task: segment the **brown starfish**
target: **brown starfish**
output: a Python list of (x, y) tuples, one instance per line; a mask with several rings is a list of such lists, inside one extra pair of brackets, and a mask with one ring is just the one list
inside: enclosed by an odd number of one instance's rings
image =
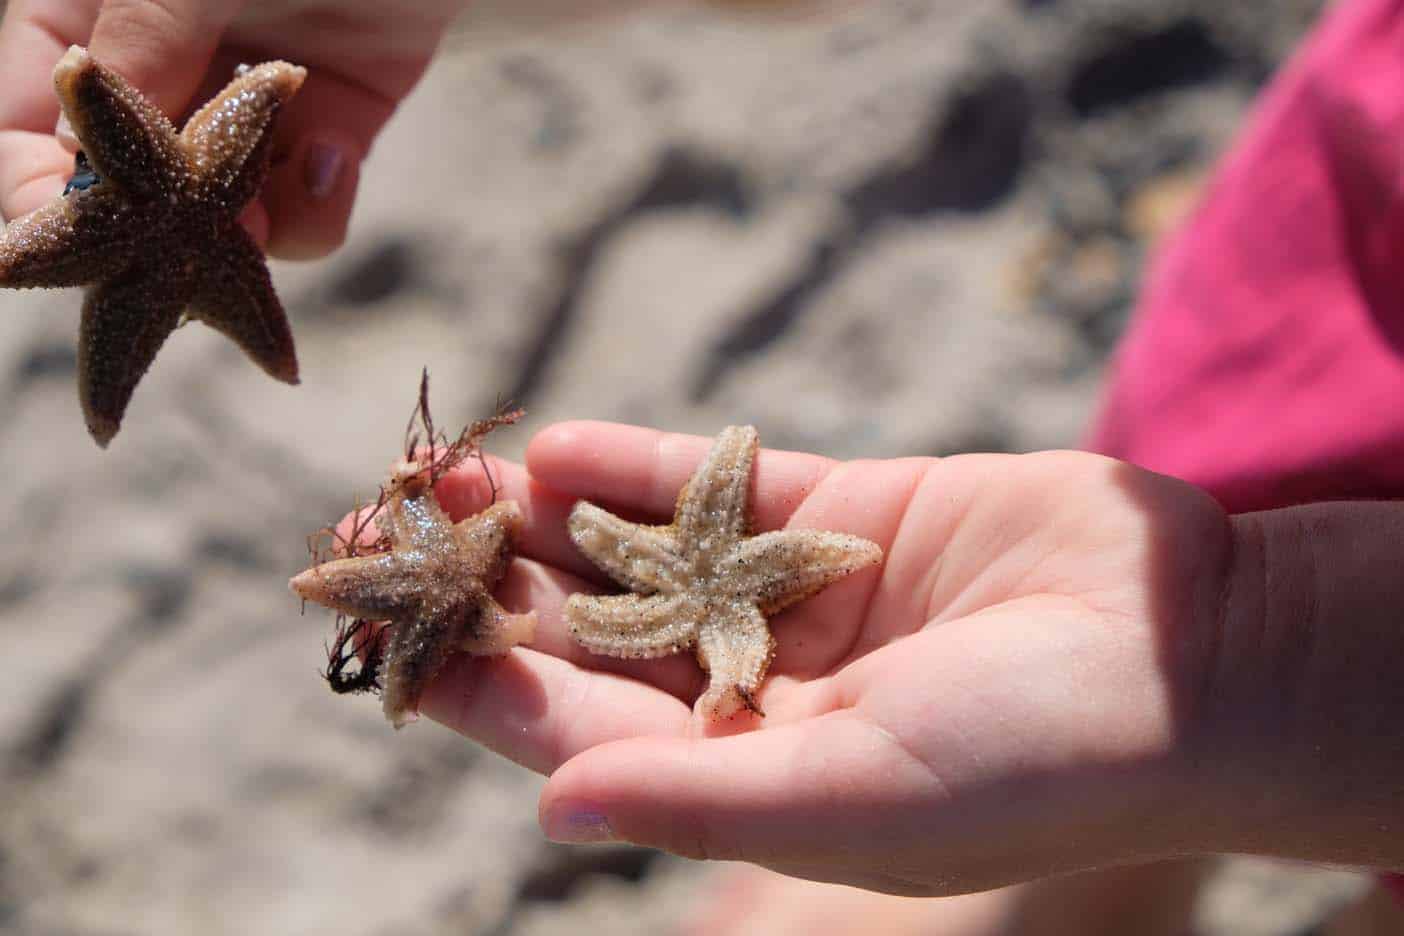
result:
[(569, 517), (569, 533), (578, 548), (616, 580), (637, 593), (619, 596), (571, 595), (564, 608), (574, 639), (593, 652), (616, 657), (652, 658), (691, 648), (710, 677), (707, 691), (697, 700), (696, 710), (712, 720), (728, 717), (743, 707), (763, 715), (754, 697), (773, 657), (774, 643), (766, 618), (862, 568), (882, 562), (882, 549), (872, 542), (851, 535), (807, 530), (780, 530), (748, 537), (750, 475), (759, 440), (754, 427), (727, 427), (680, 494), (672, 525), (651, 526), (628, 522), (582, 500)]
[(390, 552), (332, 560), (313, 567), (290, 580), (291, 589), (303, 598), (363, 620), (389, 620), (390, 634), (384, 650), (380, 679), (384, 714), (398, 728), (415, 719), (423, 690), (453, 652), (462, 651), (477, 655), (497, 655), (533, 637), (536, 613), (510, 614), (492, 596), (492, 590), (504, 575), (524, 516), (515, 501), (499, 501), (475, 516), (453, 525), (438, 503), (432, 489), (431, 461), (403, 460), (392, 473), (375, 523), (392, 544)]
[(74, 45), (57, 65), (53, 77), (60, 102), (82, 147), (75, 176), (64, 195), (8, 226), (0, 238), (0, 286), (17, 288), (87, 286), (78, 349), (78, 390), (90, 433), (103, 448), (117, 432), (131, 395), (168, 335), (188, 317), (198, 319), (227, 335), (270, 375), (291, 384), (299, 381), (292, 335), (259, 248), (236, 221), (242, 209), (260, 190), (269, 169), (274, 117), (305, 81), (306, 70), (280, 61), (242, 68), (224, 91), (193, 115), (178, 135), (167, 118), (117, 74)]

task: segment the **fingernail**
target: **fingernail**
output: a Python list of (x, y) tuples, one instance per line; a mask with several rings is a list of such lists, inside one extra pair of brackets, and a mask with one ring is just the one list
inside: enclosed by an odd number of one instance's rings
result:
[(304, 181), (313, 197), (319, 199), (324, 199), (330, 196), (335, 190), (345, 164), (345, 153), (337, 146), (320, 142), (314, 142), (308, 147), (304, 164)]
[(606, 816), (597, 812), (583, 811), (575, 811), (549, 820), (546, 831), (547, 838), (554, 842), (565, 844), (583, 844), (611, 842), (615, 839)]

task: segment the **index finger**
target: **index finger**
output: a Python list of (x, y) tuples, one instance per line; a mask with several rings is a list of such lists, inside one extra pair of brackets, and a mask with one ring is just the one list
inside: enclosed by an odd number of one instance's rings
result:
[[(585, 499), (664, 520), (671, 519), (679, 494), (713, 444), (711, 439), (607, 422), (581, 421), (555, 424), (538, 432), (527, 448), (526, 463), (532, 477), (548, 487), (580, 499)], [(752, 516), (757, 531), (782, 528), (798, 508), (838, 463), (822, 456), (762, 448), (757, 455), (754, 470)]]

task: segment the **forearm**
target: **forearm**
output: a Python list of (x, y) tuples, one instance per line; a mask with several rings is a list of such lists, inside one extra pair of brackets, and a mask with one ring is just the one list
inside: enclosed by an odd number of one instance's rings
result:
[(1191, 724), (1199, 754), (1218, 753), (1194, 763), (1193, 770), (1225, 789), (1223, 832), (1227, 849), (1404, 870), (1404, 503), (1327, 503), (1234, 517), (1231, 569), (1213, 640), (1206, 643), (1202, 685)]

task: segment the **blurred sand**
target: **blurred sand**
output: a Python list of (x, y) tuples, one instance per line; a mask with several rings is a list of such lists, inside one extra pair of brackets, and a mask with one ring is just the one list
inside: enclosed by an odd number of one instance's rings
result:
[[(196, 326), (176, 334), (143, 384), (110, 452), (100, 453), (85, 433), (73, 390), (76, 295), (0, 294), (0, 462), (8, 482), (0, 491), (0, 611), (10, 675), (0, 699), (0, 931), (90, 934), (659, 932), (686, 915), (699, 869), (628, 849), (572, 850), (545, 845), (535, 825), (536, 779), (428, 723), (393, 735), (372, 700), (335, 699), (316, 675), (329, 618), (299, 611), (282, 582), (305, 563), (304, 535), (370, 492), (399, 444), (421, 366), (430, 367), (440, 421), (466, 421), (508, 395), (532, 410), (528, 425), (492, 438), (499, 453), (517, 456), (534, 428), (561, 417), (604, 417), (708, 434), (728, 423), (755, 421), (767, 442), (849, 457), (1075, 445), (1151, 241), (1185, 210), (1210, 159), (1225, 145), (1258, 84), (1293, 44), (1317, 4), (1077, 0), (976, 3), (886, 0), (776, 17), (667, 6), (541, 31), (553, 4), (495, 0), (468, 17), (372, 156), (351, 240), (333, 260), (274, 271), (298, 335), (304, 386), (288, 389), (259, 375), (227, 342)], [(1236, 864), (1203, 909), (1208, 933), (1298, 934), (1359, 884), (1354, 877)]]

